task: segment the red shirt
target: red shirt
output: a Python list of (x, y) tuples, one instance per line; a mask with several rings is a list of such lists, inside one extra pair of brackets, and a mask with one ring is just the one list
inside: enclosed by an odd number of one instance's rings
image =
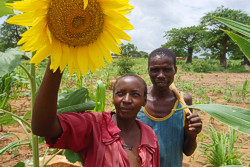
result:
[[(48, 146), (54, 148), (69, 149), (82, 155), (84, 162), (84, 167), (101, 167), (99, 166), (108, 167), (129, 167), (129, 161), (126, 153), (122, 146), (123, 144), (121, 139), (119, 135), (120, 130), (114, 122), (111, 117), (111, 111), (107, 112), (99, 113), (95, 112), (75, 113), (57, 114), (62, 127), (63, 132), (60, 138), (55, 142), (50, 138), (46, 138)], [(141, 142), (138, 148), (138, 152), (140, 157), (142, 161), (142, 167), (160, 167), (158, 140), (153, 130), (148, 126), (137, 120), (140, 127), (141, 131)]]

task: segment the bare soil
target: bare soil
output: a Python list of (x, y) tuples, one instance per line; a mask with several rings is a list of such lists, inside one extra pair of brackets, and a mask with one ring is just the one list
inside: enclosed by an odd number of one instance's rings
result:
[[(178, 74), (178, 81), (183, 82), (191, 81), (195, 83), (195, 87), (202, 86), (206, 88), (206, 96), (212, 99), (214, 103), (223, 104), (240, 107), (247, 109), (250, 108), (249, 98), (249, 94), (246, 95), (246, 99), (239, 102), (236, 102), (240, 95), (235, 93), (237, 88), (241, 87), (245, 80), (249, 80), (250, 76), (250, 73), (218, 73), (200, 74), (194, 73), (196, 74)], [(27, 159), (32, 159), (32, 154), (31, 149), (27, 146), (21, 146), (16, 149), (7, 151), (2, 155), (0, 157), (0, 167), (10, 167), (21, 161), (22, 162)], [(198, 138), (198, 144), (202, 140), (205, 142), (211, 142), (206, 138), (202, 138), (202, 133), (205, 133), (208, 124), (212, 124), (217, 130), (227, 129), (227, 127), (220, 122), (216, 120), (211, 120), (209, 115), (201, 111), (193, 111), (198, 113), (202, 119), (203, 125), (203, 129)], [(20, 115), (24, 115), (30, 108), (30, 97), (26, 96), (26, 97), (19, 98), (16, 100), (11, 100), (10, 104), (13, 110)], [(198, 147), (193, 155), (188, 157), (184, 155), (183, 166), (186, 167), (199, 167), (204, 166), (204, 162), (206, 161), (205, 157), (202, 157)], [(8, 127), (3, 127), (2, 131), (0, 131), (0, 135), (7, 133), (13, 133), (17, 134), (21, 138), (25, 138), (26, 136), (23, 130), (19, 125), (16, 124)], [(229, 101), (225, 100), (223, 93), (212, 91), (213, 88), (218, 88), (232, 90), (233, 94), (232, 100)], [(6, 146), (10, 143), (16, 140), (16, 137), (7, 137), (0, 140), (0, 149)], [(247, 152), (246, 156), (244, 156), (245, 159), (249, 159), (250, 155), (250, 142), (243, 146), (239, 153)], [(250, 135), (242, 134), (239, 141), (238, 145), (243, 142), (250, 140)], [(39, 147), (40, 152), (43, 152), (46, 148), (46, 144), (40, 144)], [(249, 160), (244, 160), (245, 163), (250, 164)], [(193, 99), (197, 96), (189, 92), (192, 95)], [(112, 94), (110, 89), (107, 93)], [(109, 109), (109, 103), (106, 108)], [(147, 77), (145, 74), (144, 78)]]

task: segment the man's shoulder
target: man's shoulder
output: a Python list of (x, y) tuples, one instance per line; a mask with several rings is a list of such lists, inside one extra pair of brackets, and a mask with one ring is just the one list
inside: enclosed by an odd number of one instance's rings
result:
[(151, 127), (145, 124), (144, 123), (137, 120), (137, 121), (139, 124), (141, 131), (141, 145), (148, 145), (153, 148), (156, 149), (158, 144), (158, 140), (156, 135), (155, 133)]
[(155, 135), (155, 133), (152, 128), (148, 125), (144, 123), (139, 120), (136, 120), (139, 124), (142, 131), (143, 133), (144, 131), (147, 135), (151, 136), (149, 135)]

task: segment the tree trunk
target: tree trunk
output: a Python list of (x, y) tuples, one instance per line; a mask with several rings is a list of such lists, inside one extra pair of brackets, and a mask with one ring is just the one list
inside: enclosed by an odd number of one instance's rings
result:
[(228, 38), (226, 37), (223, 42), (223, 49), (219, 59), (220, 59), (220, 64), (223, 68), (224, 67), (225, 70), (227, 67), (227, 62), (226, 55), (227, 51), (226, 47), (227, 49), (227, 44)]
[(250, 62), (246, 56), (244, 56), (244, 59), (241, 63), (241, 65), (250, 65)]
[(220, 55), (220, 65), (225, 68), (223, 69), (226, 69), (227, 68), (227, 64), (226, 55), (224, 52), (224, 55)]
[(188, 56), (186, 62), (187, 63), (192, 63), (192, 60), (193, 48), (188, 48)]

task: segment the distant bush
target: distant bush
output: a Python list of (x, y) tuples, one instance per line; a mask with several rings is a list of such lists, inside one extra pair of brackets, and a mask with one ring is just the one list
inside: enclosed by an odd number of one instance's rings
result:
[(184, 64), (182, 64), (180, 65), (182, 70), (185, 72), (189, 72), (202, 73), (219, 72), (225, 71), (224, 70), (220, 65), (218, 60), (202, 59), (193, 59), (192, 63)]
[(133, 73), (132, 68), (133, 67), (135, 63), (134, 62), (130, 57), (126, 56), (121, 56), (121, 58), (120, 56), (116, 62), (117, 67), (118, 65), (118, 75), (122, 75), (128, 73)]
[(223, 71), (223, 68), (219, 65), (219, 61), (217, 60), (202, 59), (198, 59), (192, 63), (193, 71), (199, 73), (206, 73), (219, 71)]

